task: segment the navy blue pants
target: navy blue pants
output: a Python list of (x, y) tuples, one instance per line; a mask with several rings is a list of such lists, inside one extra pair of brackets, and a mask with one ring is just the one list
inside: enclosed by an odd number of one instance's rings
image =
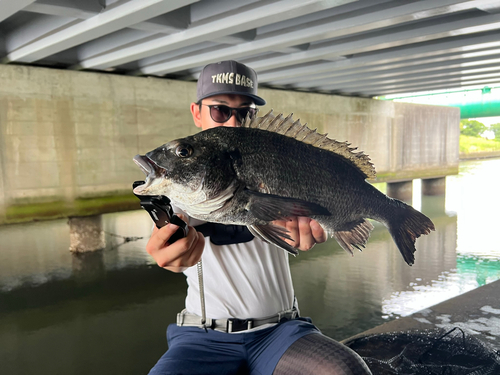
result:
[(279, 360), (284, 353), (295, 341), (304, 336), (313, 333), (320, 333), (308, 318), (299, 318), (294, 320), (290, 320), (265, 329), (243, 333), (227, 333), (211, 330), (206, 331), (196, 327), (180, 327), (172, 323), (167, 330), (168, 350), (160, 359), (148, 375), (183, 374), (256, 374), (261, 375), (272, 374)]

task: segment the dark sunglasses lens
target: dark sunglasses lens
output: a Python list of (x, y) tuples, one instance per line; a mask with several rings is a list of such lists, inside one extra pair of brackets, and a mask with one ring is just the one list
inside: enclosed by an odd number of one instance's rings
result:
[(256, 112), (256, 108), (242, 108), (237, 110), (237, 119), (239, 123), (242, 123), (248, 115), (249, 115), (251, 119), (255, 114)]
[(210, 113), (212, 118), (215, 122), (222, 123), (226, 121), (230, 118), (231, 114), (231, 110), (229, 107), (221, 105), (216, 105), (218, 106), (211, 106), (210, 109)]

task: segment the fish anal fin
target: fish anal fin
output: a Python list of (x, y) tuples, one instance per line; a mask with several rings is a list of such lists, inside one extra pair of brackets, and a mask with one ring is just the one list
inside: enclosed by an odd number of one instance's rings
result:
[(294, 256), (298, 254), (298, 250), (286, 242), (285, 239), (293, 241), (293, 239), (287, 234), (289, 233), (285, 228), (271, 224), (265, 225), (251, 225), (247, 227), (253, 235), (260, 238), (265, 241), (278, 247), (290, 253)]
[(330, 215), (330, 212), (324, 207), (314, 203), (298, 199), (285, 197), (247, 190), (244, 192), (250, 196), (249, 203), (247, 209), (256, 217), (261, 220), (268, 221), (280, 220), (292, 216), (304, 216), (309, 217), (315, 215)]
[(369, 238), (370, 234), (374, 227), (368, 220), (362, 219), (363, 220), (348, 223), (344, 225), (344, 228), (333, 232), (333, 236), (337, 241), (342, 248), (352, 255), (355, 248), (361, 251), (360, 247), (364, 248)]

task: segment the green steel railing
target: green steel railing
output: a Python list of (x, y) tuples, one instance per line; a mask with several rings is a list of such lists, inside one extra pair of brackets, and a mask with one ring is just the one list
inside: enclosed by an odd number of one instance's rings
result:
[(389, 96), (379, 97), (380, 100), (389, 100), (409, 102), (424, 104), (443, 105), (448, 106), (459, 107), (461, 111), (461, 119), (471, 118), (500, 116), (500, 86), (490, 87), (487, 86), (482, 88), (465, 90), (431, 93), (412, 94), (397, 96)]

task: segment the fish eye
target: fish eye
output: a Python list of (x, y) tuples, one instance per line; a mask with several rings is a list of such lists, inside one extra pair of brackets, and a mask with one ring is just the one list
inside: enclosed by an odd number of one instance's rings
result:
[(179, 157), (184, 158), (189, 157), (191, 156), (193, 152), (193, 148), (189, 145), (179, 145), (175, 150), (175, 154)]

